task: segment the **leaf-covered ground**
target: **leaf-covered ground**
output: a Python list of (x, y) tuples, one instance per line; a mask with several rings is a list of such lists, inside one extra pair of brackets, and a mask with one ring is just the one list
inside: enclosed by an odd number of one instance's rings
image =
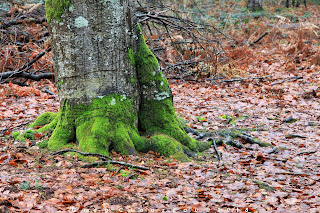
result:
[[(155, 153), (142, 154), (141, 156), (123, 156), (113, 153), (113, 160), (149, 167), (150, 171), (129, 168), (122, 166), (110, 165), (99, 168), (81, 168), (85, 163), (78, 156), (62, 155), (52, 155), (47, 151), (38, 148), (39, 142), (46, 140), (48, 136), (36, 135), (36, 140), (28, 140), (24, 143), (14, 142), (11, 135), (13, 131), (22, 131), (40, 114), (47, 111), (57, 112), (59, 105), (57, 96), (44, 93), (44, 87), (56, 94), (56, 89), (52, 81), (27, 82), (31, 87), (23, 87), (10, 83), (0, 84), (0, 212), (239, 212), (319, 212), (320, 207), (320, 66), (319, 7), (309, 6), (310, 17), (303, 19), (297, 24), (284, 17), (280, 17), (274, 22), (270, 23), (267, 19), (251, 21), (233, 32), (236, 38), (253, 40), (265, 31), (270, 33), (254, 46), (244, 45), (226, 48), (228, 56), (233, 59), (233, 63), (226, 67), (228, 73), (238, 74), (221, 79), (204, 79), (200, 82), (194, 81), (170, 80), (170, 84), (175, 96), (174, 101), (177, 113), (194, 129), (211, 132), (234, 128), (243, 128), (260, 140), (273, 144), (278, 149), (259, 147), (258, 145), (244, 144), (255, 150), (239, 149), (229, 146), (221, 146), (217, 148), (222, 154), (222, 161), (218, 161), (213, 149), (208, 150), (205, 154), (192, 162), (180, 163), (172, 159), (165, 159)], [(296, 9), (297, 13), (305, 13), (305, 9)], [(95, 161), (94, 157), (87, 161)]]

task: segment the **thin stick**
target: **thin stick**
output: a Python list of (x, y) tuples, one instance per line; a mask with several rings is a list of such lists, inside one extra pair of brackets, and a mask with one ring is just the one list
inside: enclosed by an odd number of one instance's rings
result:
[(268, 76), (256, 77), (251, 77), (245, 78), (231, 79), (219, 81), (222, 82), (231, 82), (242, 81), (247, 80), (258, 79), (262, 79), (272, 77), (272, 75), (266, 75)]

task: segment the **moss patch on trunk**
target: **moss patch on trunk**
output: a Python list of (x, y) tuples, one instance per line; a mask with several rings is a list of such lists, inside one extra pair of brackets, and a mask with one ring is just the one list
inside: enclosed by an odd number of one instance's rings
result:
[(47, 18), (48, 23), (50, 23), (52, 19), (53, 18), (54, 18), (60, 22), (61, 21), (61, 17), (62, 15), (65, 11), (66, 7), (70, 7), (71, 5), (70, 1), (68, 0), (46, 0), (45, 3), (46, 16)]

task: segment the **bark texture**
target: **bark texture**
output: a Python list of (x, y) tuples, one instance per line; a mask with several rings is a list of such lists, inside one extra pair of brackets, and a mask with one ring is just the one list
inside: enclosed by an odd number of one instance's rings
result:
[[(204, 150), (209, 147), (210, 143), (201, 143), (191, 138), (185, 133), (181, 124), (175, 114), (172, 102), (172, 94), (168, 82), (160, 70), (157, 60), (146, 44), (134, 17), (135, 9), (133, 1), (129, 0), (47, 0), (46, 9), (51, 28), (53, 56), (60, 101), (60, 110), (57, 114), (47, 113), (40, 116), (32, 126), (46, 125), (38, 130), (42, 132), (53, 131), (48, 143), (48, 147), (53, 150), (73, 146), (79, 147), (82, 151), (109, 154), (110, 149), (125, 154), (135, 154), (137, 150), (144, 152), (150, 150), (161, 153), (166, 156), (172, 155), (179, 159), (184, 161), (188, 159), (186, 154)], [(56, 9), (60, 8), (59, 1), (63, 3), (64, 13)]]
[(248, 0), (247, 6), (250, 11), (259, 11), (263, 10), (263, 5), (262, 7), (263, 0)]

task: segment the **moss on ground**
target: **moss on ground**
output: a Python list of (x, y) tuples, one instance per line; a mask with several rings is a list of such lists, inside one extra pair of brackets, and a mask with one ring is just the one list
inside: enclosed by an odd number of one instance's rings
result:
[(34, 140), (35, 138), (35, 131), (31, 130), (28, 130), (26, 131), (21, 134), (19, 132), (19, 135), (15, 133), (15, 140), (22, 142), (24, 142), (27, 140), (25, 139)]
[(17, 139), (20, 134), (20, 132), (16, 132), (18, 131), (14, 132), (13, 131), (12, 135), (14, 139), (14, 140), (18, 140)]

